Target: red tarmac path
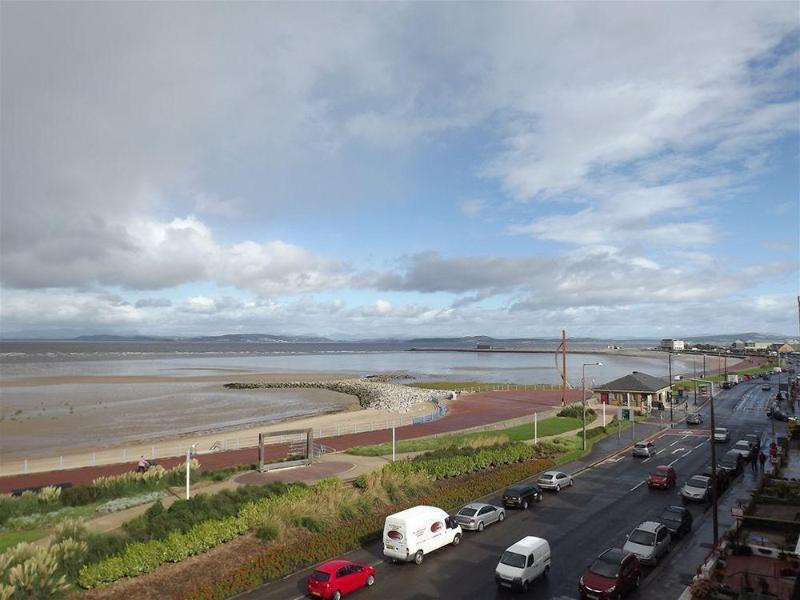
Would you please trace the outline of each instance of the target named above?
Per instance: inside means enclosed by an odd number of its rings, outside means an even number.
[[[451,407],[446,417],[429,423],[405,426],[396,429],[396,439],[403,440],[456,431],[512,419],[559,407],[561,400],[561,391],[500,391],[463,394]],[[137,462],[130,462],[110,465],[9,476],[0,478],[0,493],[8,493],[14,490],[52,484],[68,484],[76,485],[89,484],[97,477],[119,474],[136,469]],[[201,469],[210,470],[258,462],[258,448],[248,448],[200,455]],[[391,431],[385,429],[376,431],[322,438],[321,443],[336,450],[343,450],[359,445],[367,445],[391,441]],[[159,459],[157,463],[169,469],[185,461],[179,457]],[[580,401],[580,390],[567,390],[567,403]],[[279,457],[285,453],[285,448],[273,446],[267,456]]]

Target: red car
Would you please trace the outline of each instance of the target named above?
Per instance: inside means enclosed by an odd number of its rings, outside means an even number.
[[[309,595],[327,600],[339,600],[344,596],[366,586],[372,586],[375,581],[375,569],[371,566],[344,560],[337,559],[326,562],[316,567],[308,580],[307,591]]]
[[[667,489],[675,486],[677,480],[675,471],[671,466],[661,465],[656,467],[654,471],[649,474],[648,479],[648,487],[652,489],[656,488],[661,489]]]
[[[605,551],[589,566],[580,579],[579,586],[581,600],[616,600],[639,586],[641,570],[639,560],[632,554],[617,548],[613,548]]]

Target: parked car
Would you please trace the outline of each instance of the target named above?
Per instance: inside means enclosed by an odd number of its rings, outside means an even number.
[[[529,585],[539,577],[546,577],[549,573],[551,562],[551,553],[549,543],[544,539],[532,536],[527,536],[508,548],[502,555],[495,571],[495,581],[498,587],[510,588],[524,592],[528,590]]]
[[[730,478],[736,477],[742,470],[742,466],[743,460],[740,453],[734,450],[728,450],[718,461],[718,469],[723,469],[727,471]]]
[[[762,385],[762,391],[771,391],[771,384],[767,383]]]
[[[743,461],[750,461],[753,457],[753,447],[750,441],[746,440],[738,440],[734,445],[729,452],[736,452],[740,454]]]
[[[717,491],[718,496],[722,494],[730,485],[730,474],[724,469],[718,468],[716,469]],[[713,479],[711,466],[709,466],[703,471],[702,475]]]
[[[665,465],[659,465],[648,475],[648,487],[652,489],[667,489],[675,486],[677,477],[673,467]]]
[[[326,562],[316,567],[309,578],[307,584],[307,591],[309,595],[327,600],[339,600],[344,596],[364,587],[372,586],[375,582],[375,569],[371,566],[345,560],[338,559]]]
[[[767,411],[767,416],[774,420],[784,422],[788,422],[789,416],[785,413],[778,407],[772,407]]]
[[[563,487],[572,486],[574,485],[573,479],[566,473],[558,471],[549,471],[542,474],[537,480],[538,486],[543,489],[551,489],[559,492]]]
[[[682,537],[690,531],[692,526],[693,518],[690,511],[684,507],[671,505],[665,508],[657,520],[665,525],[674,539]]]
[[[618,548],[613,548],[605,551],[592,562],[584,572],[579,581],[579,591],[581,600],[597,600],[616,599],[639,586],[641,577],[641,569],[639,560],[634,554]]]
[[[462,537],[462,530],[458,523],[453,519],[442,509],[430,506],[416,506],[388,516],[385,521],[383,539],[384,543],[383,554],[394,561],[413,561],[417,564],[422,564],[425,555],[449,544],[458,545]]]
[[[687,425],[700,424],[704,421],[702,415],[698,412],[692,412],[687,415],[686,420]]]
[[[724,428],[718,427],[714,429],[713,437],[713,441],[717,443],[727,443],[730,439],[730,433],[728,429]]]
[[[507,488],[503,495],[502,502],[504,507],[519,507],[526,510],[533,501],[541,502],[543,498],[541,489],[536,484],[517,484]]]
[[[623,551],[634,553],[641,563],[655,565],[662,556],[669,552],[670,548],[671,540],[668,528],[660,523],[652,521],[647,521],[640,524],[629,536],[623,548]]]
[[[688,480],[682,487],[680,491],[680,495],[684,500],[704,502],[709,500],[711,492],[711,478],[700,475],[695,475]]]
[[[633,448],[632,455],[635,457],[643,457],[648,458],[655,455],[655,445],[651,442],[637,442]]]
[[[456,522],[465,530],[472,530],[483,531],[486,526],[496,522],[502,522],[505,518],[505,508],[483,503],[470,503],[459,510],[454,517]]]

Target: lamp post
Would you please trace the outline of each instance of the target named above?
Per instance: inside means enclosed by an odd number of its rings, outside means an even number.
[[[602,366],[602,362],[596,362],[594,363],[584,363],[582,366],[582,390],[583,424],[583,450],[585,451],[587,446],[586,429],[586,410],[585,387],[585,366]]]
[[[713,381],[702,379],[693,379],[694,382],[704,383],[709,385],[710,415],[711,439],[711,467],[712,475],[711,480],[713,513],[712,511],[713,534],[713,546],[715,547],[719,536],[718,529],[718,513],[717,480],[716,446],[713,439],[713,435],[715,428],[714,403],[713,396]]]
[[[196,453],[197,444],[193,444],[187,449],[186,458],[186,500],[190,500],[190,467],[191,459]]]
[[[672,364],[672,352],[671,350],[668,356],[669,370],[669,392],[670,414],[670,428],[674,427],[673,426],[673,387]]]

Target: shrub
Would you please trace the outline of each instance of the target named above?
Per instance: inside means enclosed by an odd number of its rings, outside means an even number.
[[[53,536],[53,542],[58,543],[66,539],[73,539],[79,541],[87,539],[87,529],[78,519],[67,519],[56,526]]]
[[[135,496],[114,499],[100,505],[96,508],[97,512],[104,513],[109,513],[127,509],[136,506],[152,502],[160,498],[162,492],[157,491]]]
[[[97,497],[97,488],[90,486],[79,486],[62,490],[61,498],[62,503],[66,506],[82,506],[94,502]]]
[[[278,538],[279,534],[279,530],[277,526],[273,523],[265,523],[259,527],[256,531],[256,536],[263,541],[266,542],[272,541]]]
[[[39,502],[46,505],[50,505],[59,503],[61,494],[61,487],[47,486],[40,489],[37,495],[37,498]]]
[[[557,416],[583,419],[583,403],[575,403],[562,408],[557,414]],[[587,420],[595,418],[596,414],[595,410],[587,406],[586,409]]]

